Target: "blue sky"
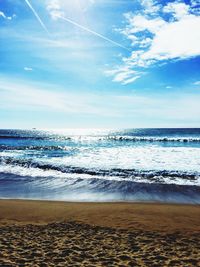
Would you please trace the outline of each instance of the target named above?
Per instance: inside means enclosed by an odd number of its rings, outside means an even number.
[[[200,4],[200,0],[170,1],[140,0],[47,0],[43,1],[35,0],[0,0],[0,128],[99,128],[170,127],[200,127]]]

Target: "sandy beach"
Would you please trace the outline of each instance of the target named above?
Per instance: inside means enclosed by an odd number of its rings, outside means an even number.
[[[104,266],[196,266],[200,266],[200,206],[196,205],[184,205],[141,203],[77,203],[45,201],[9,200],[0,200],[0,266]]]

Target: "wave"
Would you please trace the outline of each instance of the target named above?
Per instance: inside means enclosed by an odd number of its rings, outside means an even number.
[[[31,140],[41,140],[72,141],[76,142],[93,141],[105,141],[132,142],[164,142],[192,143],[200,143],[200,138],[196,137],[155,137],[157,136],[152,137],[130,136],[119,135],[97,136],[77,136],[79,135],[73,136],[53,135],[26,136],[20,135],[0,135],[0,139],[11,139],[16,140],[20,139]]]
[[[6,151],[7,150],[11,151],[16,150],[27,150],[44,151],[65,151],[69,150],[69,147],[67,146],[53,146],[55,145],[46,146],[48,145],[40,146],[41,145],[37,146],[32,145],[24,146],[14,146],[4,145],[0,145],[0,150]]]
[[[45,138],[41,136],[28,136],[14,135],[0,135],[0,139],[15,139],[13,140],[18,139],[31,139],[38,140],[42,140]]]
[[[58,140],[63,141],[61,140],[65,141],[69,141],[73,139],[69,137],[62,137],[46,136],[8,136],[10,135],[4,136],[6,135],[2,136],[1,134],[0,139],[5,139],[20,140],[36,140],[40,141],[47,140],[53,140],[60,141]]]
[[[83,167],[69,166],[58,164],[47,163],[40,161],[35,161],[32,159],[15,158],[9,157],[5,157],[0,159],[0,169],[4,170],[6,165],[7,172],[13,172],[15,167],[22,167],[26,169],[25,174],[27,174],[27,170],[31,170],[32,174],[30,175],[37,177],[39,170],[43,171],[41,176],[45,176],[47,173],[47,171],[54,171],[58,172],[49,175],[58,176],[62,175],[65,178],[64,174],[70,175],[68,174],[74,175],[74,177],[81,177],[88,178],[97,177],[100,179],[102,178],[114,180],[127,180],[137,182],[156,183],[171,184],[200,185],[200,173],[196,172],[179,171],[159,170],[147,170],[127,169],[115,168],[107,169],[89,168]],[[24,171],[24,169],[21,170]]]
[[[169,137],[142,137],[124,136],[108,136],[106,139],[114,141],[123,141],[140,142],[184,142],[182,143],[191,142],[195,142],[199,143],[200,142],[200,138],[182,137],[175,138]]]

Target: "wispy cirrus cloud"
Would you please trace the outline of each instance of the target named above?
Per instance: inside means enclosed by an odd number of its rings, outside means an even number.
[[[46,26],[43,22],[42,20],[32,5],[29,0],[25,0],[25,2],[30,9],[31,10],[38,21],[47,34],[50,34]]]
[[[57,16],[61,16],[65,15],[63,5],[62,7],[62,2],[59,0],[49,0],[46,2],[46,6],[47,10],[49,13],[52,19],[56,20],[59,17]]]
[[[66,13],[66,8],[68,7],[72,8],[74,6],[72,5],[79,7],[77,8],[81,9],[81,12],[84,12],[84,9],[90,4],[94,4],[94,0],[93,1],[89,0],[86,0],[82,1],[82,5],[80,1],[75,1],[73,5],[73,2],[65,2],[58,0],[50,0],[48,1],[47,2],[47,9],[49,12],[49,13],[53,20],[61,20],[66,22],[80,29],[106,41],[114,45],[130,51],[129,48],[128,48],[120,43],[113,40],[93,30],[87,26],[84,25],[68,17]]]
[[[117,69],[111,70],[107,70],[105,73],[109,76],[114,76],[113,81],[115,82],[119,82],[123,84],[124,85],[134,82],[136,79],[140,78],[141,74],[138,72],[129,68],[128,66],[122,66]]]
[[[108,38],[105,36],[93,30],[89,29],[89,28],[82,25],[68,18],[61,16],[58,15],[57,18],[61,19],[71,24],[76,26],[77,27],[98,37],[116,46],[120,47],[129,51],[129,48],[128,48],[117,42],[112,40],[113,39]]]
[[[122,66],[117,67],[114,72],[109,74],[114,75],[113,81],[118,81],[123,84],[127,84],[129,79],[129,81],[134,81],[139,77],[138,69],[143,70],[144,73],[149,67],[169,62],[175,60],[181,60],[186,59],[200,55],[200,33],[199,29],[200,25],[200,13],[197,5],[197,1],[192,1],[190,5],[185,3],[184,1],[176,1],[161,5],[160,2],[153,0],[142,0],[140,3],[142,8],[137,13],[129,12],[125,14],[126,24],[125,28],[120,30],[123,35],[130,40],[132,48],[132,55],[123,59]],[[118,79],[121,72],[124,79]],[[129,76],[131,72],[132,77]]]
[[[87,114],[106,116],[108,115],[113,116],[119,116],[120,114],[117,109],[111,110],[109,106],[103,105],[99,105],[98,101],[102,99],[101,95],[100,97],[93,94],[85,94],[71,93],[61,89],[56,91],[52,90],[52,85],[45,84],[39,83],[32,83],[22,80],[13,80],[10,82],[6,79],[1,79],[0,84],[0,90],[1,94],[0,103],[0,109],[18,109],[30,111],[31,110],[36,110],[40,109],[46,112],[51,111],[58,112],[66,114],[80,114],[89,115]]]
[[[77,9],[82,12],[86,11],[88,7],[94,4],[95,2],[95,0],[80,0],[82,1],[76,0],[72,1],[54,0],[46,0],[46,6],[47,10],[52,18],[52,19],[57,20],[59,16],[66,16],[66,13],[70,10],[76,11],[74,10]]]
[[[98,119],[103,121],[103,125],[105,125],[105,121],[113,123],[113,120],[116,120],[113,126],[118,127],[128,127],[129,123],[134,123],[135,127],[148,127],[159,126],[164,127],[171,126],[184,126],[186,122],[189,126],[199,125],[200,110],[199,108],[200,94],[184,94],[180,95],[175,93],[163,96],[163,94],[157,94],[150,96],[146,96],[138,94],[129,94],[119,93],[114,95],[106,93],[101,94],[83,93],[71,93],[60,88],[55,91],[53,90],[54,86],[40,83],[31,83],[24,80],[13,80],[0,76],[0,91],[1,95],[0,102],[0,110],[3,111],[8,110],[13,112],[20,111],[27,113],[35,111],[41,111],[40,114],[41,119],[46,120],[51,112],[65,116],[69,119],[72,115],[84,118],[86,121],[90,116],[93,117],[95,115]],[[151,118],[155,118],[153,124]],[[98,126],[98,121],[96,125],[95,122],[93,125]]]

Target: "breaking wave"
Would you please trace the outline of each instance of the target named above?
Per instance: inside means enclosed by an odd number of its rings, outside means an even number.
[[[105,132],[97,131],[92,134],[81,134],[77,129],[74,134],[67,132],[60,134],[54,132],[15,130],[0,130],[0,197],[11,198],[26,198],[91,201],[118,201],[123,200],[146,201],[180,202],[185,203],[200,203],[200,129],[136,129],[113,132]]]
[[[94,178],[112,180],[123,180],[135,182],[155,183],[164,184],[171,184],[194,185],[200,185],[200,173],[196,172],[180,171],[158,170],[148,170],[126,169],[115,168],[107,169],[88,168],[82,167],[68,166],[64,165],[52,164],[40,161],[35,161],[31,159],[24,159],[20,158],[18,159],[10,157],[5,157],[0,160],[0,172],[4,172],[17,174],[28,175],[33,177],[42,176],[69,177],[69,173],[74,177]]]

